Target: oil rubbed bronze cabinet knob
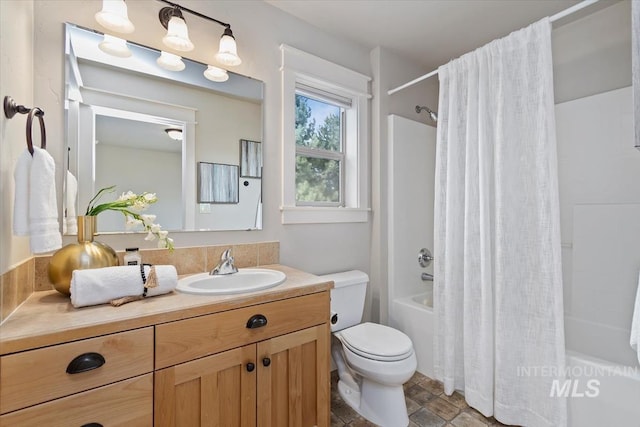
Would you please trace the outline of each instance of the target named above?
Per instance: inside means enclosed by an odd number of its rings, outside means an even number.
[[[262,359],[263,366],[268,367],[271,363],[271,362],[270,358],[266,357]]]
[[[247,371],[250,372],[254,371],[255,367],[256,366],[252,363],[247,363],[246,366]]]

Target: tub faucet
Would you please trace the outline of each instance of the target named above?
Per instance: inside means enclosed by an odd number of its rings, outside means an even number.
[[[231,255],[231,249],[226,249],[221,256],[220,261],[217,265],[209,274],[212,275],[227,275],[237,273],[238,269],[234,265],[234,259]]]

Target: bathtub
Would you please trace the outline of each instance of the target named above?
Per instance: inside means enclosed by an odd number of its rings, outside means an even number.
[[[568,378],[571,382],[571,390],[567,389],[568,399],[568,427],[640,426],[640,367],[636,366],[632,367],[610,362],[573,351],[567,351],[567,370]],[[410,337],[413,343],[418,363],[417,371],[434,379],[433,354],[434,320],[432,293],[423,293],[416,295],[399,298],[393,300],[389,318],[391,326],[402,331]]]
[[[635,426],[640,426],[640,367],[632,367],[616,364],[576,352],[567,351],[566,357],[568,378],[577,383],[576,387],[578,396],[568,397],[568,418],[570,427]],[[591,395],[598,393],[590,398],[584,391],[592,391]],[[592,388],[587,388],[590,380]]]
[[[433,355],[433,334],[434,328],[433,299],[432,291],[431,292],[395,299],[391,310],[389,319],[391,326],[402,331],[409,336],[413,343],[417,359],[417,371],[429,377],[434,378]]]

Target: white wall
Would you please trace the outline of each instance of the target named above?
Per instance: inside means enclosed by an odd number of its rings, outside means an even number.
[[[415,112],[415,105],[426,105],[435,111],[436,105],[438,81],[434,79],[390,96],[386,92],[429,71],[406,61],[386,49],[378,47],[371,52],[371,61],[373,70],[372,131],[372,165],[371,170],[373,219],[372,226],[370,289],[371,293],[372,319],[387,323],[388,291],[387,286],[389,279],[388,265],[389,253],[387,237],[388,233],[388,211],[389,205],[387,183],[389,178],[388,163],[389,153],[387,115],[394,114],[425,123],[430,123],[426,113],[419,114]],[[431,223],[423,226],[433,228]]]
[[[369,223],[325,225],[295,225],[283,226],[280,222],[281,121],[280,44],[285,43],[364,74],[371,74],[368,49],[322,32],[261,1],[217,1],[213,2],[183,1],[182,5],[231,24],[243,63],[233,71],[265,81],[264,137],[263,144],[264,165],[263,174],[264,205],[263,230],[246,232],[194,232],[172,233],[177,246],[237,243],[272,240],[281,241],[281,262],[314,273],[325,273],[356,268],[369,272],[370,227]],[[35,98],[47,111],[51,150],[59,169],[63,163],[63,117],[62,113],[63,91],[63,22],[69,21],[86,27],[100,29],[92,17],[101,7],[101,1],[61,1],[37,0],[35,8],[36,33],[35,60]],[[136,42],[160,49],[164,30],[157,19],[158,11],[164,4],[151,0],[127,2],[130,17],[137,29],[129,38]],[[199,62],[209,62],[223,29],[213,23],[187,15],[190,37],[197,47],[190,56]],[[101,236],[101,240],[117,249],[133,246],[147,247],[141,236],[121,236]],[[62,175],[59,174],[57,183],[61,184]]]
[[[34,15],[33,0],[23,1],[0,1],[0,26],[2,33],[0,37],[0,97],[10,95],[20,104],[30,107],[34,105],[33,41]],[[13,173],[18,156],[26,148],[25,130],[26,116],[17,114],[13,119],[8,119],[0,111],[0,213],[0,275],[31,256],[27,237],[14,237],[12,231],[14,188]],[[34,126],[34,144],[39,144],[40,139],[38,126]]]
[[[631,316],[640,267],[640,152],[633,147],[633,123],[631,86],[556,105],[562,242],[564,294],[567,348],[619,363],[632,364],[634,359],[629,344]]]

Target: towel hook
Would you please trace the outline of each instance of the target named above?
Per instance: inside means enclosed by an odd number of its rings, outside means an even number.
[[[33,156],[34,152],[32,138],[32,123],[34,115],[39,119],[41,136],[41,148],[46,150],[46,133],[44,121],[44,113],[39,107],[35,107],[28,112],[26,132],[27,146],[29,151]]]

